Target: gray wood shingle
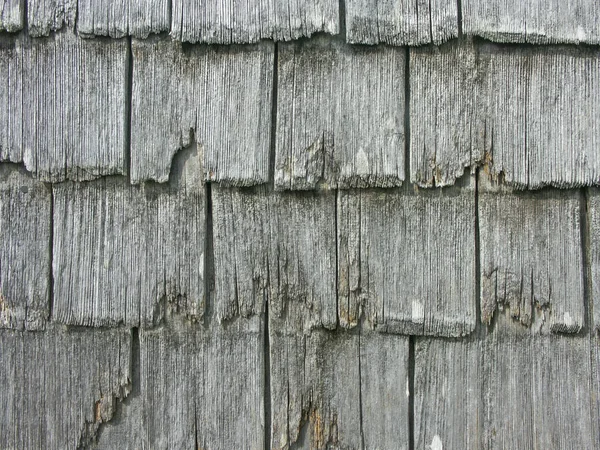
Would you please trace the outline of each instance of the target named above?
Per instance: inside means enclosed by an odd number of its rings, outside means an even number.
[[[27,169],[43,180],[55,182],[67,179],[86,180],[105,175],[126,173],[126,84],[128,69],[128,44],[126,40],[83,40],[68,32],[62,32],[45,39],[31,39],[24,34],[0,37],[0,75],[0,161],[23,162]]]
[[[50,312],[50,248],[52,228],[51,221],[51,189],[42,183],[34,181],[22,168],[3,163],[0,167],[0,328],[33,329],[43,329]]]
[[[379,191],[375,190],[341,191],[338,198],[338,279],[340,324],[344,327],[355,327],[363,314],[370,326],[385,332],[425,335],[462,336],[470,333],[475,328],[475,198],[474,181],[471,176],[464,186],[432,191],[414,190],[409,186],[396,190]]]
[[[201,157],[191,149],[180,155],[175,165],[170,183],[163,186],[151,183],[141,186],[130,186],[124,177],[111,177],[84,183],[68,182],[54,186],[54,248],[53,261],[54,283],[54,315],[56,321],[67,324],[91,326],[114,326],[118,324],[150,326],[159,322],[166,311],[173,310],[195,319],[202,317],[204,310],[205,190],[201,177]]]
[[[385,47],[351,47],[336,40],[317,38],[307,42],[283,44],[279,46],[278,68],[277,127],[275,166],[275,184],[278,189],[312,189],[318,187],[390,187],[400,185],[404,179],[404,121],[405,49]]]
[[[162,182],[167,181],[173,156],[177,151],[190,145],[195,138],[204,155],[204,176],[207,180],[242,186],[267,183],[269,174],[269,166],[274,48],[273,43],[263,43],[250,47],[229,46],[225,47],[194,46],[184,50],[181,44],[162,39],[133,40],[133,79],[131,141],[131,181],[137,183],[150,179]]]
[[[348,42],[365,44],[418,45],[433,43],[438,44],[458,36],[458,3],[454,0],[346,0],[346,37]]]
[[[173,0],[172,11],[172,27],[171,34],[174,39],[192,43],[201,42],[215,44],[248,43],[257,42],[262,39],[270,39],[284,41],[306,37],[319,32],[337,34],[339,30],[339,2],[335,0],[308,0],[302,1],[280,0],[252,0],[245,2],[236,2],[229,0]]]
[[[562,43],[584,43],[596,45],[600,43],[600,11],[596,2],[587,0],[462,0],[462,17],[463,31],[467,34],[477,35],[497,42],[528,43],[539,44]]]
[[[131,335],[129,330],[114,329],[108,330],[68,330],[61,327],[47,328],[44,332],[25,332],[0,329],[0,376],[4,384],[0,392],[2,433],[0,433],[0,448],[40,448],[51,449],[78,448],[86,446],[93,442],[102,423],[112,419],[118,401],[129,394],[131,377]]]
[[[590,266],[591,276],[591,300],[593,304],[594,320],[594,328],[600,332],[600,188],[589,188],[588,202],[589,234],[588,248],[587,248]]]
[[[25,4],[25,0],[0,0],[0,31],[15,32],[20,30],[24,27]]]

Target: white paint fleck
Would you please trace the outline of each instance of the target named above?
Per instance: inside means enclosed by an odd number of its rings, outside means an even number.
[[[443,446],[441,438],[437,435],[436,434],[433,438],[432,444],[428,447],[432,450],[443,450]]]
[[[406,394],[407,398],[410,397],[409,379],[407,376],[406,385]]]
[[[412,321],[416,323],[419,323],[424,322],[425,313],[423,304],[419,301],[417,300],[413,300],[412,303]]]
[[[362,147],[358,150],[356,157],[356,173],[359,174],[368,174],[369,172],[369,162],[368,157],[366,153]]]
[[[199,268],[199,272],[202,279],[204,279],[204,255],[202,252],[200,256]]]

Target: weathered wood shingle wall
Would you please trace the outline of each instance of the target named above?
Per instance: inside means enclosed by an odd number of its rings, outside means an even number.
[[[600,15],[594,1],[370,0],[249,1],[201,0],[0,0],[0,379],[0,448],[8,448],[413,449],[600,448],[600,425]]]

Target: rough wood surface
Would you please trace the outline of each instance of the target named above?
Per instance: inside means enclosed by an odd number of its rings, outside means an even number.
[[[472,167],[483,159],[485,148],[486,129],[485,116],[481,108],[482,98],[485,94],[480,85],[484,78],[480,75],[484,68],[484,63],[478,57],[477,50],[472,41],[463,40],[439,47],[428,46],[409,50],[410,110],[411,125],[410,136],[410,180],[424,187],[453,185],[463,175],[465,168]]]
[[[281,44],[279,48],[278,69],[277,128],[275,168],[275,184],[278,189],[312,189],[318,187],[388,187],[400,185],[404,179],[404,77],[406,52],[402,49],[386,47],[351,47],[336,40],[317,38],[307,42]]]
[[[408,448],[408,400],[407,393],[408,377],[408,339],[400,336],[383,336],[373,332],[365,336],[349,333],[336,333],[316,330],[309,334],[283,334],[271,328],[271,391],[272,437],[271,448],[278,449],[289,448],[322,449],[328,448],[351,449],[367,448]]]
[[[481,320],[490,324],[497,309],[508,309],[514,320],[542,331],[577,333],[585,324],[583,261],[580,218],[582,198],[578,191],[547,190],[521,193],[489,184],[483,174],[480,178],[479,211],[481,262]]]
[[[482,445],[482,426],[484,417],[482,387],[484,354],[481,350],[482,342],[478,339],[447,340],[423,338],[417,338],[415,347],[414,398],[415,417],[414,422],[415,449],[425,450],[486,448]]]
[[[13,165],[3,164],[0,167],[0,328],[33,329],[43,329],[50,312],[50,249],[52,228],[51,219],[51,190],[42,183],[34,181],[22,168]]]
[[[471,332],[475,325],[475,204],[474,180],[470,176],[462,186],[432,191],[416,191],[411,187],[385,191],[360,191],[340,192],[338,200],[338,237],[339,241],[338,260],[339,317],[341,326],[356,327],[363,313],[369,325],[384,332],[426,335],[461,336]]]
[[[432,43],[439,44],[450,39],[457,37],[459,32],[458,11],[457,2],[452,0],[430,0],[429,2],[420,0],[346,0],[346,37],[348,42],[364,44],[417,45]]]
[[[25,0],[0,0],[0,31],[16,32],[22,29],[24,25],[25,5]]]
[[[209,328],[173,317],[167,324],[158,328],[140,331],[140,390],[127,406],[120,420],[106,424],[99,437],[99,448],[114,448],[117,442],[119,448],[191,448],[232,449],[237,448],[264,449],[264,391],[263,332],[260,318],[242,319],[228,325],[224,328],[214,322]]]
[[[126,40],[83,40],[68,32],[60,32],[49,38],[32,39],[21,33],[17,38],[0,36],[0,71],[3,75],[0,87],[0,160],[23,163],[28,170],[44,180],[54,182],[66,179],[85,180],[112,174],[126,173],[126,84],[128,68],[128,45]]]
[[[411,95],[411,138],[411,180],[426,186],[433,183],[448,184],[470,164],[481,163],[496,177],[521,188],[536,189],[547,185],[562,188],[598,184],[600,179],[600,159],[595,149],[600,141],[600,128],[595,118],[599,115],[600,71],[600,58],[597,51],[589,48],[561,47],[519,47],[482,44],[475,46],[468,40],[441,50],[430,49],[411,51],[411,87],[415,88]]]
[[[194,319],[201,318],[204,309],[205,195],[201,175],[200,157],[192,148],[180,154],[174,166],[171,182],[165,186],[151,183],[141,186],[131,186],[124,177],[111,177],[84,183],[69,182],[54,186],[54,317],[61,323],[90,326],[113,326],[121,323],[133,326],[155,324],[161,320],[166,310],[175,310]]]
[[[514,322],[509,317],[502,317],[493,334],[486,339],[484,358],[483,398],[484,402],[484,448],[497,449],[514,448],[527,449],[598,448],[600,436],[598,432],[597,385],[593,379],[591,339],[596,339],[592,336],[533,336],[532,331]]]
[[[271,127],[271,105],[274,61],[274,45],[266,42],[250,47],[215,47],[199,46],[183,49],[181,43],[160,39],[151,39],[144,41],[133,40],[133,84],[131,146],[131,179],[134,184],[150,179],[162,182],[167,180],[173,155],[196,140],[204,155],[204,175],[207,180],[240,186],[260,184],[268,182]]]
[[[594,320],[594,328],[600,332],[600,188],[590,188],[588,194],[588,203],[589,239],[587,242],[589,246],[587,249],[590,267],[591,277],[591,294],[593,306]]]
[[[587,0],[530,0],[526,1],[516,0],[462,0],[462,24],[464,33],[480,36],[498,42],[545,44],[556,43],[584,43],[596,45],[600,43],[600,11],[596,2]]]
[[[0,448],[41,448],[52,449],[79,448],[93,442],[100,426],[111,419],[119,400],[127,396],[130,389],[131,337],[129,330],[67,330],[59,327],[40,332],[0,331],[0,378],[4,381],[0,392],[2,433],[0,433]]]
[[[102,36],[109,36],[113,38],[119,38],[129,35],[145,38],[152,33],[168,32],[170,28],[170,0],[165,0],[28,0],[27,4],[28,20],[28,31],[30,35],[35,37],[48,36],[51,32],[67,28],[85,37]]]
[[[218,320],[222,321],[239,316],[244,317],[262,312],[266,299],[270,302],[271,319],[280,321],[283,328],[302,332],[316,327],[334,328],[337,322],[335,280],[336,252],[335,233],[335,195],[331,193],[273,193],[262,187],[249,190],[219,188],[215,186],[212,192],[215,267],[215,308]]]
[[[262,39],[287,40],[309,37],[314,33],[323,32],[334,34],[339,33],[339,3],[335,0],[308,0],[299,2],[287,0],[255,0],[244,2],[233,2],[221,0],[173,0],[172,9],[172,27],[171,34],[175,39],[191,43],[202,42],[214,44],[253,43]]]

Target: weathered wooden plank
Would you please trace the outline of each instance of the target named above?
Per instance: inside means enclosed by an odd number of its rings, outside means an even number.
[[[594,336],[535,336],[532,331],[517,324],[507,317],[502,317],[497,329],[485,342],[483,391],[484,407],[484,448],[498,449],[511,448],[533,449],[544,448],[597,448],[599,444],[597,412],[597,392],[594,386],[590,340]]]
[[[15,32],[21,30],[24,26],[25,4],[25,0],[0,0],[0,31]]]
[[[253,43],[263,39],[281,40],[286,41],[310,36],[315,33],[322,32],[337,34],[339,30],[339,3],[335,0],[310,0],[299,2],[287,0],[255,0],[241,3],[221,0],[173,0],[172,11],[172,27],[171,34],[175,39],[192,43],[201,42],[214,44]]]
[[[385,191],[368,190],[340,192],[338,199],[338,283],[340,324],[344,327],[355,327],[363,314],[370,326],[383,332],[425,335],[464,336],[475,328],[475,203],[474,180],[471,176],[462,186],[432,191],[416,191],[411,187]]]
[[[129,35],[146,39],[151,33],[160,33],[170,30],[170,1],[164,0],[28,0],[28,33],[34,37],[47,36],[52,32],[66,28],[86,37],[101,36],[109,36],[115,38],[119,38]]]
[[[115,410],[117,401],[127,396],[130,389],[131,337],[129,330],[69,330],[59,327],[48,329],[44,332],[24,332],[8,330],[0,330],[0,376],[4,384],[0,392],[0,421],[3,425],[0,435],[0,447],[5,448],[44,448],[51,449],[78,448],[92,443],[101,424],[110,420]]]
[[[482,343],[477,337],[464,340],[448,340],[424,338],[417,338],[415,346],[414,401],[415,414],[414,425],[415,449],[428,449],[437,450],[445,448],[449,449],[486,448],[482,445],[483,405],[482,385],[483,373],[483,360]]]
[[[589,259],[591,278],[591,301],[593,305],[594,323],[594,328],[600,332],[600,188],[590,188],[588,192],[588,206],[587,204],[589,227],[589,236],[587,254]]]
[[[364,44],[417,45],[432,43],[438,44],[458,36],[458,10],[456,1],[446,0],[419,1],[399,0],[346,0],[346,37],[348,42]]]
[[[277,130],[275,168],[275,184],[278,189],[312,189],[318,187],[388,187],[400,185],[404,179],[404,92],[405,50],[387,47],[351,47],[338,41],[321,37],[310,41],[281,44],[279,48],[278,69]]]
[[[50,287],[50,250],[52,226],[51,221],[51,190],[42,183],[34,181],[24,170],[13,165],[1,164],[0,169],[0,328],[33,329],[42,329],[49,315]]]
[[[408,398],[406,394],[407,383],[408,339],[400,336],[381,336],[375,333],[360,337],[356,334],[315,330],[306,335],[281,333],[271,327],[270,353],[271,357],[271,407],[272,421],[271,448],[277,449],[290,448],[360,448],[363,441],[367,448],[408,448]],[[361,414],[365,421],[361,426]]]
[[[112,326],[122,323],[133,326],[154,324],[160,321],[166,311],[173,310],[197,320],[203,315],[204,306],[205,196],[201,173],[200,158],[193,148],[180,154],[174,165],[171,181],[166,185],[148,184],[141,186],[130,186],[124,177],[111,177],[85,183],[66,183],[54,186],[54,319],[61,323],[91,326]]]
[[[232,449],[237,448],[264,449],[264,397],[263,326],[259,317],[239,320],[224,327],[214,322],[209,328],[173,317],[165,326],[140,331],[140,392],[123,412],[120,422],[106,424],[99,438],[99,448],[165,448],[199,448]]]
[[[181,43],[158,39],[133,42],[133,85],[131,165],[131,179],[134,184],[150,179],[162,182],[167,180],[173,155],[180,149],[189,146],[195,138],[204,155],[204,175],[207,180],[242,186],[267,183],[269,174],[269,155],[271,124],[271,107],[274,49],[273,44],[265,42],[252,47],[217,47],[199,46],[183,49]]]
[[[127,105],[126,84],[128,68],[128,45],[126,40],[81,40],[69,32],[62,32],[45,39],[31,39],[24,33],[15,38],[3,36],[0,46],[0,71],[3,76],[0,87],[0,160],[24,163],[26,168],[43,180],[55,182],[66,179],[85,180],[111,174],[126,173],[126,109]]]
[[[584,43],[596,45],[600,43],[600,13],[595,2],[587,0],[529,0],[525,2],[518,0],[464,0],[462,4],[463,32],[467,34],[476,35],[498,42],[529,43],[539,44],[560,43]]]
[[[595,149],[600,141],[600,128],[595,118],[599,115],[600,77],[600,54],[596,49],[568,47],[501,47],[491,44],[473,45],[469,40],[444,50],[411,50],[411,85],[416,91],[411,97],[411,123],[415,128],[414,138],[411,130],[411,179],[415,182],[427,186],[433,183],[448,184],[469,164],[483,163],[495,177],[518,187],[534,189],[549,185],[562,188],[600,184],[600,159]],[[431,124],[433,117],[436,126],[423,126]],[[432,79],[434,88],[429,88]]]
[[[480,84],[486,79],[480,75],[485,69],[485,63],[478,58],[477,50],[472,41],[463,40],[439,47],[410,48],[410,113],[411,121],[410,144],[410,166],[411,181],[424,187],[453,185],[464,174],[465,168],[472,167],[484,159],[486,131],[486,118],[481,105],[487,93]]]
[[[519,192],[489,184],[486,174],[480,177],[479,207],[481,275],[481,320],[490,324],[497,309],[508,309],[514,320],[541,331],[576,333],[585,325],[583,259],[580,218],[582,197],[578,191],[545,190],[536,192]]]
[[[331,193],[279,193],[269,192],[263,187],[252,190],[226,189],[214,186],[212,193],[214,241],[215,308],[219,322],[239,316],[245,317],[262,312],[267,298],[271,306],[272,320],[279,320],[286,329],[302,331],[320,327],[335,328],[337,320],[335,282],[336,249],[335,238],[335,195]]]

